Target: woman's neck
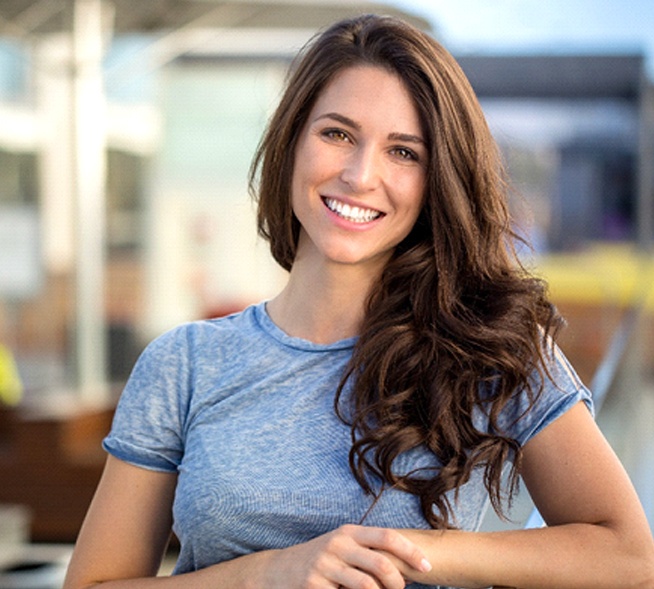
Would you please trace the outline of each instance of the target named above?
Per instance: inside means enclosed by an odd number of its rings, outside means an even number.
[[[287,284],[280,294],[268,303],[267,310],[272,320],[289,335],[318,343],[330,343],[358,335],[364,315],[365,306],[373,281],[369,274],[358,268],[341,265],[327,268],[304,263],[298,259],[293,267]]]

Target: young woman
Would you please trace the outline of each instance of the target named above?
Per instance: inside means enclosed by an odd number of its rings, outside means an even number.
[[[252,183],[259,200],[259,231],[269,240],[274,258],[290,273],[287,285],[276,297],[228,318],[187,324],[156,339],[142,355],[123,394],[105,448],[111,454],[72,559],[65,587],[157,587],[398,589],[402,587],[654,588],[654,548],[648,525],[627,475],[593,422],[590,395],[551,340],[560,322],[541,282],[527,274],[514,259],[501,164],[475,96],[453,58],[430,37],[396,19],[366,16],[334,24],[303,52],[256,156]],[[542,529],[487,533],[476,532],[488,502],[501,511],[513,488],[501,484],[507,467],[511,484],[519,473],[549,526]],[[155,578],[172,526],[182,548],[174,576]]]

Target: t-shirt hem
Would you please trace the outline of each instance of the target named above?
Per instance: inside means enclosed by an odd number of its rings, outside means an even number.
[[[134,452],[124,447],[125,445],[115,440],[105,439],[102,444],[103,449],[112,456],[126,463],[151,471],[165,473],[177,474],[177,467],[166,461],[135,455]]]
[[[537,435],[548,426],[566,413],[579,402],[583,402],[593,416],[594,413],[592,399],[588,390],[580,388],[573,394],[562,397],[559,403],[555,404],[547,414],[543,416],[542,420],[535,424],[532,430],[520,440],[520,445],[523,446]]]

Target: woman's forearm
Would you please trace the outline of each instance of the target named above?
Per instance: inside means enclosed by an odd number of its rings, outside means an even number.
[[[68,587],[79,587],[79,589],[88,589],[99,587],[106,589],[203,589],[214,587],[222,589],[263,589],[265,585],[261,573],[270,557],[274,551],[264,551],[247,555],[193,572],[172,576],[162,576],[99,581],[79,585],[65,584],[64,589]]]
[[[654,546],[650,540],[622,535],[607,526],[587,524],[569,524],[538,529],[480,533],[455,531],[402,531],[424,550],[433,568],[429,573],[417,574],[407,571],[410,580],[427,584],[440,584],[466,588],[513,587],[524,589],[577,589],[654,588]]]

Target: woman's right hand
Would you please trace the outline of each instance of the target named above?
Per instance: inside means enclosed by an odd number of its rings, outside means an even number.
[[[346,525],[310,541],[281,550],[267,551],[259,569],[260,583],[254,584],[269,589],[383,589],[403,589],[406,582],[394,560],[399,561],[418,571],[426,572],[431,568],[420,548],[395,530],[355,525]]]

